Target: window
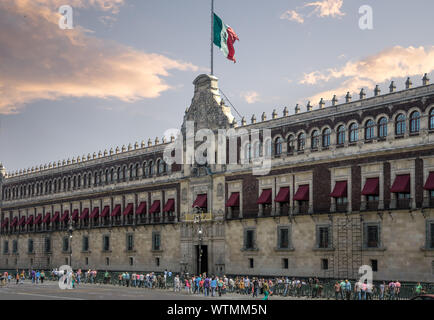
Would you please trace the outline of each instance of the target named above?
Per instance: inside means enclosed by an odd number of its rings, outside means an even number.
[[[311,139],[311,148],[313,149],[317,149],[319,145],[319,134],[317,130],[315,130],[312,132]]]
[[[45,253],[50,253],[51,251],[51,240],[48,236],[46,239],[45,237]]]
[[[356,123],[352,123],[349,128],[350,135],[349,139],[350,143],[357,142],[358,140],[358,124]]]
[[[158,173],[161,174],[165,172],[165,166],[164,161],[160,160],[159,159],[158,166]]]
[[[427,221],[427,228],[426,233],[427,237],[426,242],[426,248],[429,249],[434,249],[434,221],[430,220],[432,221]]]
[[[134,265],[134,258],[133,257],[129,257],[129,265],[132,266]]]
[[[297,143],[297,150],[299,151],[303,151],[305,147],[305,135],[304,133],[300,133],[298,136]]]
[[[82,251],[86,252],[89,251],[89,237],[87,236],[83,236],[82,243]]]
[[[68,252],[69,250],[69,237],[64,237],[63,240],[62,251],[64,252]]]
[[[374,138],[374,132],[375,124],[373,120],[369,120],[366,122],[365,131],[365,138],[366,140],[370,140]]]
[[[133,234],[128,234],[127,237],[127,242],[126,247],[127,251],[132,251],[134,248],[134,241]]]
[[[154,175],[154,168],[152,160],[150,163],[149,161],[149,174],[150,176]]]
[[[34,251],[34,244],[33,239],[28,239],[28,253],[33,253]]]
[[[285,269],[289,269],[289,259],[287,258],[283,258],[282,261],[282,268]]]
[[[331,132],[329,128],[327,128],[323,130],[322,145],[325,149],[326,148],[330,146],[330,132]]]
[[[366,248],[378,248],[380,247],[380,243],[379,238],[380,240],[379,233],[379,224],[365,223],[364,226],[364,240],[365,238],[364,244]]]
[[[280,156],[282,152],[282,140],[281,138],[277,138],[275,141],[275,154],[276,156]]]
[[[331,231],[331,227],[329,226],[317,226],[317,247],[323,249],[331,248],[331,235],[332,237]]]
[[[429,114],[429,128],[430,130],[434,130],[434,108],[432,109],[431,110]]]
[[[17,240],[13,240],[12,253],[16,254],[17,252],[18,254],[18,242]]]
[[[160,233],[156,232],[154,232],[152,236],[152,250],[157,251],[161,250],[161,237]]]
[[[254,267],[254,259],[253,258],[249,258],[249,268],[253,269]]]
[[[103,251],[109,251],[110,249],[110,237],[108,235],[104,235],[103,238]]]
[[[321,259],[321,269],[324,270],[328,270],[328,259]]]
[[[294,150],[294,139],[293,135],[289,135],[287,143],[287,151],[288,153],[292,153]]]
[[[160,265],[160,258],[158,257],[156,257],[155,262],[156,266],[159,267]]]
[[[281,249],[288,249],[290,248],[289,241],[289,228],[287,227],[279,227],[278,230],[278,248]]]
[[[378,134],[379,138],[383,138],[387,137],[387,124],[388,122],[386,118],[385,117],[381,117],[378,123]]]
[[[110,258],[108,257],[106,257],[105,261],[106,259],[106,266],[109,266],[110,264]]]
[[[410,116],[410,131],[411,133],[415,133],[419,132],[420,128],[420,114],[418,111],[414,111]]]
[[[246,250],[250,250],[255,249],[255,230],[251,229],[249,229],[245,231],[244,246],[244,247]]]
[[[373,272],[377,272],[378,270],[378,261],[376,260],[370,260],[371,264],[371,267]]]
[[[406,130],[406,119],[405,115],[401,114],[397,116],[396,120],[395,129],[396,135],[404,135]]]
[[[342,125],[338,127],[337,134],[337,144],[339,145],[343,145],[345,142],[345,127]]]
[[[89,265],[89,258],[87,257],[85,257],[85,265]]]

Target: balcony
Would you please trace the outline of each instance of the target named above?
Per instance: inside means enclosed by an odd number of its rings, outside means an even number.
[[[424,197],[423,203],[422,207],[425,208],[434,208],[434,197]]]
[[[410,209],[411,207],[412,199],[410,198],[406,198],[408,199],[397,199],[396,202],[396,209]]]
[[[384,208],[383,203],[383,201],[376,200],[372,200],[370,201],[365,201],[361,202],[360,211],[376,211],[380,209],[381,210]]]
[[[338,203],[335,208],[335,212],[339,213],[343,213],[348,212],[349,204],[347,203]]]

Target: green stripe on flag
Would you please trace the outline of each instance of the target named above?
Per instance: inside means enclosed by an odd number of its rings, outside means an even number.
[[[214,39],[213,41],[216,46],[219,47],[226,57],[228,56],[229,52],[227,45],[228,36],[227,31],[227,27],[219,17],[215,14],[214,15],[214,24],[213,28],[214,32]]]

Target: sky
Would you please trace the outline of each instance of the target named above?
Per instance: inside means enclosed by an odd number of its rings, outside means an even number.
[[[1,0],[0,5],[0,160],[9,172],[110,149],[162,137],[167,129],[180,128],[185,110],[190,105],[193,94],[192,81],[200,74],[210,72],[210,0]],[[402,90],[407,76],[411,76],[414,86],[419,86],[424,73],[434,78],[434,45],[432,40],[434,1],[430,0],[264,0],[215,0],[215,13],[237,33],[240,40],[235,43],[236,64],[225,58],[218,48],[214,48],[214,75],[219,78],[219,86],[242,116],[249,120],[254,113],[258,119],[264,111],[270,119],[273,108],[281,115],[285,105],[292,114],[297,103],[305,107],[309,100],[315,108],[322,97],[328,106],[335,93],[341,103],[349,90],[355,98],[363,86],[370,97],[377,83],[385,94],[392,79],[396,82],[397,90]],[[72,7],[73,29],[61,29],[59,8],[64,5]],[[372,8],[372,28],[361,28],[359,21],[367,12],[358,12],[363,5]],[[232,111],[239,123],[240,118]]]

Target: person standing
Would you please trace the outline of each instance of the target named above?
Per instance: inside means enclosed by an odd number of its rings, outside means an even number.
[[[268,300],[269,298],[269,286],[267,282],[268,281],[264,281],[263,286],[264,298],[261,300]]]
[[[351,285],[350,281],[346,280],[345,286],[346,284],[346,290],[347,300],[350,300],[351,296]]]
[[[253,280],[253,293],[252,297],[255,298],[255,297],[257,298],[258,297],[258,293],[259,287],[258,279],[255,277]]]
[[[45,273],[43,269],[40,274],[41,285],[42,284],[43,284],[45,277]]]
[[[215,297],[215,295],[217,287],[217,281],[215,277],[216,276],[213,276],[211,282],[210,281],[211,292],[211,296],[214,297]]]
[[[340,291],[341,289],[340,285],[338,281],[336,281],[334,287],[335,295],[335,299],[338,300],[339,300],[339,296],[341,295]]]

